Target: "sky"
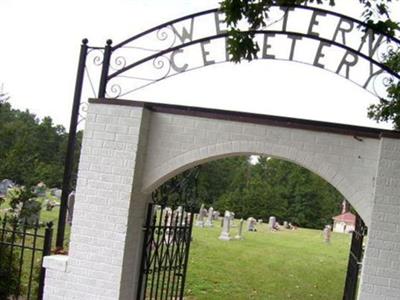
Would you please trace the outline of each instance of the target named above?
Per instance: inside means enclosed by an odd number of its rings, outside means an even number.
[[[0,59],[0,85],[11,97],[9,101],[13,107],[20,109],[28,109],[39,117],[51,116],[56,124],[61,124],[68,128],[73,96],[80,44],[83,38],[88,38],[90,46],[104,46],[106,40],[110,38],[116,43],[148,28],[181,16],[218,6],[218,1],[210,0],[51,0],[0,0],[0,34],[1,38]],[[367,118],[367,106],[377,102],[377,98],[344,78],[317,68],[292,62],[258,60],[249,63],[243,62],[237,65],[232,63],[220,64],[190,72],[160,82],[141,91],[134,100],[205,107],[308,119],[372,127],[391,128],[391,124],[377,123]],[[344,14],[359,18],[361,9],[357,1],[339,0],[339,5],[335,9]],[[393,18],[400,21],[400,4],[396,1],[393,10]],[[84,94],[85,98],[93,96]]]

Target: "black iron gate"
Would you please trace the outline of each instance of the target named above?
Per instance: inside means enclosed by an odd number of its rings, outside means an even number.
[[[184,211],[181,206],[174,210],[168,207],[164,207],[154,204],[149,204],[146,222],[144,229],[145,231],[141,268],[137,298],[140,299],[182,299],[183,297],[186,274],[191,238],[193,218],[193,214],[189,212]]]
[[[361,266],[363,254],[363,240],[366,233],[367,228],[364,223],[360,216],[357,213],[356,218],[355,230],[352,235],[352,239],[349,257],[347,273],[346,278],[344,291],[343,300],[356,300],[356,295],[358,283],[359,273]]]
[[[5,215],[0,221],[0,299],[26,299],[24,300],[42,299],[45,276],[45,270],[42,266],[42,261],[44,256],[50,255],[51,249],[53,225],[50,221],[45,227],[37,223],[32,225],[19,223],[13,218],[7,218]]]

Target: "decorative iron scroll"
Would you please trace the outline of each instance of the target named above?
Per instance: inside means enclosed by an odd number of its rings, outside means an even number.
[[[337,13],[314,7],[296,6],[275,6],[270,9],[268,22],[265,27],[255,32],[255,38],[260,47],[257,58],[298,62],[314,66],[332,72],[349,80],[379,97],[386,97],[385,82],[398,82],[400,75],[384,65],[384,59],[389,51],[399,51],[400,41],[394,37],[373,31],[368,25],[356,19]],[[224,15],[216,9],[212,9],[183,17],[150,29],[113,46],[109,40],[104,52],[103,66],[98,97],[121,98],[129,98],[136,91],[164,79],[199,68],[229,61],[226,42],[229,35],[224,20]],[[246,24],[242,24],[242,31],[248,30]]]

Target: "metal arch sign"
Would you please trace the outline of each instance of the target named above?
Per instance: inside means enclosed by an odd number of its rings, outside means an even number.
[[[287,7],[273,6],[269,13],[268,23],[264,28],[253,32],[260,49],[257,58],[300,62],[332,72],[349,80],[379,97],[384,97],[386,92],[384,83],[387,79],[396,82],[400,79],[400,75],[389,68],[384,64],[385,55],[390,51],[399,51],[400,43],[398,39],[376,32],[360,21],[350,17],[318,8],[302,6],[293,6]],[[224,20],[224,16],[217,8],[180,18],[150,29],[114,46],[109,42],[100,58],[96,56],[94,60],[101,60],[102,70],[99,85],[98,98],[128,98],[136,91],[161,80],[192,70],[207,66],[230,61],[226,43],[229,35]],[[244,32],[247,24],[243,24]]]
[[[81,101],[84,78],[88,79],[94,98],[131,98],[135,92],[159,81],[192,70],[229,61],[226,42],[229,36],[224,20],[224,16],[216,8],[176,19],[152,28],[113,46],[110,40],[105,47],[89,47],[86,39],[82,42],[78,67],[65,164],[59,221],[56,244],[58,248],[63,249],[67,202],[70,186],[78,120],[80,113],[85,107]],[[386,83],[398,83],[400,75],[383,64],[388,51],[399,51],[400,43],[398,39],[371,30],[367,24],[353,18],[318,8],[302,6],[272,6],[269,12],[268,25],[253,33],[260,47],[258,59],[284,60],[303,63],[329,71],[346,78],[379,97],[386,98]],[[243,24],[243,31],[247,30],[247,25]]]

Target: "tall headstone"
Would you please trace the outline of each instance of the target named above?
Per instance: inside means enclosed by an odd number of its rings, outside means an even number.
[[[166,207],[164,210],[164,214],[166,215],[163,215],[164,221],[163,219],[164,225],[168,228],[165,230],[164,243],[167,244],[168,244],[172,242],[173,238],[173,230],[170,228],[169,227],[174,225],[175,220],[173,211],[170,207]]]
[[[185,219],[183,217],[183,208],[182,206],[178,206],[178,207],[174,212],[174,219],[175,219],[177,223],[182,223],[183,226],[185,223]]]
[[[230,212],[230,226],[232,227],[236,227],[235,221],[234,220],[235,214],[234,212]]]
[[[257,221],[255,218],[251,217],[250,216],[247,220],[247,230],[250,231],[254,232],[257,231],[256,227]]]
[[[205,211],[204,204],[202,204],[200,208],[196,222],[196,226],[200,227],[204,227],[205,221],[204,223]]]
[[[242,240],[243,238],[242,234],[243,224],[244,221],[242,217],[240,220],[238,232],[236,236],[235,235],[235,239]]]
[[[223,225],[221,233],[219,237],[220,240],[228,241],[231,240],[230,233],[230,228],[231,214],[229,211],[225,211],[223,222]]]
[[[276,217],[272,216],[269,219],[268,227],[271,231],[275,230],[276,222]]]
[[[330,225],[326,225],[323,231],[324,242],[326,243],[330,243],[331,237],[331,227]]]
[[[75,191],[72,191],[69,195],[67,201],[67,223],[70,225],[72,225],[74,209],[75,201]]]
[[[213,207],[210,207],[208,211],[208,214],[207,219],[205,223],[205,227],[213,227]]]

